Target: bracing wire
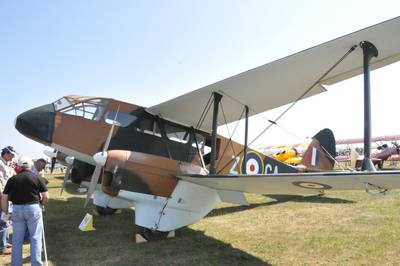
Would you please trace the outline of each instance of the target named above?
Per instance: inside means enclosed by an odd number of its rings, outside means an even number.
[[[231,135],[229,129],[228,124],[224,110],[222,102],[220,103],[221,105],[221,109],[225,123],[229,138],[229,143],[227,144],[231,144],[231,147],[234,154],[235,154],[235,152],[232,141],[231,140],[235,132],[234,130]],[[235,131],[237,127],[237,125],[239,122],[242,116],[243,112],[242,113],[237,123],[236,124]]]
[[[197,123],[195,128],[197,129],[200,128],[204,121],[208,113],[213,101],[213,97],[211,96],[214,94],[211,94],[204,109],[203,110],[203,111],[200,117],[198,122]]]
[[[212,94],[211,94],[208,100],[196,125],[195,129],[196,129],[200,128],[204,121],[207,115],[212,104],[213,100]],[[196,143],[196,147],[198,151],[200,157],[201,157],[200,152],[200,151],[195,134],[196,134],[194,130],[193,133],[194,139]],[[202,160],[202,158],[200,158],[201,160],[202,166],[205,167],[204,163]],[[190,150],[188,153],[188,159],[190,155]]]
[[[318,84],[330,73],[333,69],[347,57],[350,53],[354,51],[357,46],[358,45],[353,45],[338,61],[334,64],[316,81],[302,94],[292,103],[274,120],[272,121],[275,122],[269,125],[262,131],[257,135],[249,145],[253,143],[261,136],[273,125],[280,119],[296,104],[302,99]]]
[[[341,166],[337,160],[326,150],[324,146],[320,145],[320,146],[328,157],[333,160],[336,164],[337,165],[339,166],[341,170],[345,170],[345,168]],[[352,168],[351,170],[353,170]]]
[[[302,94],[292,103],[274,120],[269,122],[271,123],[257,135],[248,145],[249,146],[251,145],[268,130],[274,125],[276,125],[278,120],[282,118],[290,109],[302,99],[317,85],[338,65],[351,53],[356,49],[357,45],[353,45],[346,53],[327,70],[322,76],[318,79]],[[226,164],[224,166],[219,172],[220,172],[226,168],[226,166],[230,164],[233,159]],[[237,100],[230,96],[227,97],[229,97],[240,103],[241,102]],[[244,150],[243,148],[240,153],[238,155],[242,154]]]
[[[250,107],[248,107],[249,109],[249,111],[251,111],[255,114],[259,115],[260,117],[264,119],[268,122],[274,124],[284,131],[296,138],[300,141],[302,142],[306,141],[301,137],[292,132],[286,128],[283,127],[277,123],[269,119],[261,113]],[[218,92],[223,95],[240,104],[241,105],[245,106],[247,105],[238,100],[233,97],[225,92],[219,90]]]
[[[237,129],[241,119],[242,119],[245,110],[243,107],[243,109],[232,133],[232,135],[230,135],[225,116],[224,111],[223,111],[226,127],[227,125],[227,129],[229,137],[228,144],[225,146],[224,151],[223,151],[221,156],[220,157],[222,158],[226,151],[229,145],[230,144],[231,144],[232,150],[234,155],[237,156],[237,155],[234,149],[232,141],[232,138]],[[223,110],[222,103],[221,105],[221,109]],[[218,162],[217,167],[218,169],[219,164]]]

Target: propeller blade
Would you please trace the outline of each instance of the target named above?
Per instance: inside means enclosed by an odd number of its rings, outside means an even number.
[[[65,188],[67,181],[69,178],[71,170],[73,165],[72,164],[68,165],[68,166],[66,170],[66,173],[65,173],[62,186],[60,192],[60,196],[61,196]]]
[[[101,153],[96,153],[93,157],[96,163],[96,166],[92,176],[88,190],[86,199],[84,205],[84,207],[86,207],[90,199],[96,188],[101,172],[102,169],[106,162],[107,156],[107,151],[111,140],[117,117],[119,112],[120,107],[119,105],[113,121],[113,122],[106,140]],[[97,159],[101,157],[101,162]]]
[[[113,131],[115,126],[115,122],[119,112],[119,107],[120,109],[119,105],[116,113],[111,127],[107,138],[103,148],[103,152],[107,151],[110,143],[110,141],[112,137]]]
[[[97,165],[93,173],[88,190],[86,199],[84,205],[84,207],[86,207],[91,197],[94,192],[99,179],[101,173],[102,167],[101,165]]]
[[[51,160],[51,165],[50,172],[53,173],[53,172],[57,158],[56,160],[56,157],[52,157]]]

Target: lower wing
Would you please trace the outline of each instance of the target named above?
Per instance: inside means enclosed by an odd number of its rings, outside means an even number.
[[[257,175],[214,176],[190,175],[178,176],[183,180],[215,189],[220,190],[239,191],[260,194],[312,194],[317,193],[322,190],[366,190],[374,188],[382,191],[390,189],[400,188],[400,171],[382,171],[378,172],[329,172],[307,173],[279,174]]]

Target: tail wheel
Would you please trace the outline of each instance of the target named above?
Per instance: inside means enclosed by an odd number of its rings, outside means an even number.
[[[116,211],[118,209],[114,209],[109,207],[105,207],[97,206],[96,204],[96,208],[99,214],[103,216],[108,215],[113,215]]]
[[[140,235],[148,241],[150,241],[166,239],[169,233],[169,232],[154,231],[150,229],[144,227],[138,226],[138,230]]]

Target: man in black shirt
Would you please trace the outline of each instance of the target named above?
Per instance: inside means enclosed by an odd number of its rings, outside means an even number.
[[[22,170],[20,173],[10,178],[5,186],[1,203],[3,211],[8,214],[8,201],[13,202],[13,211],[12,215],[13,227],[13,240],[12,261],[12,265],[23,265],[22,248],[26,228],[28,228],[30,239],[31,265],[42,265],[41,258],[42,243],[43,225],[41,205],[44,205],[49,199],[46,185],[43,179],[39,176],[31,172],[33,163],[31,159],[25,156],[19,158],[18,164]]]

